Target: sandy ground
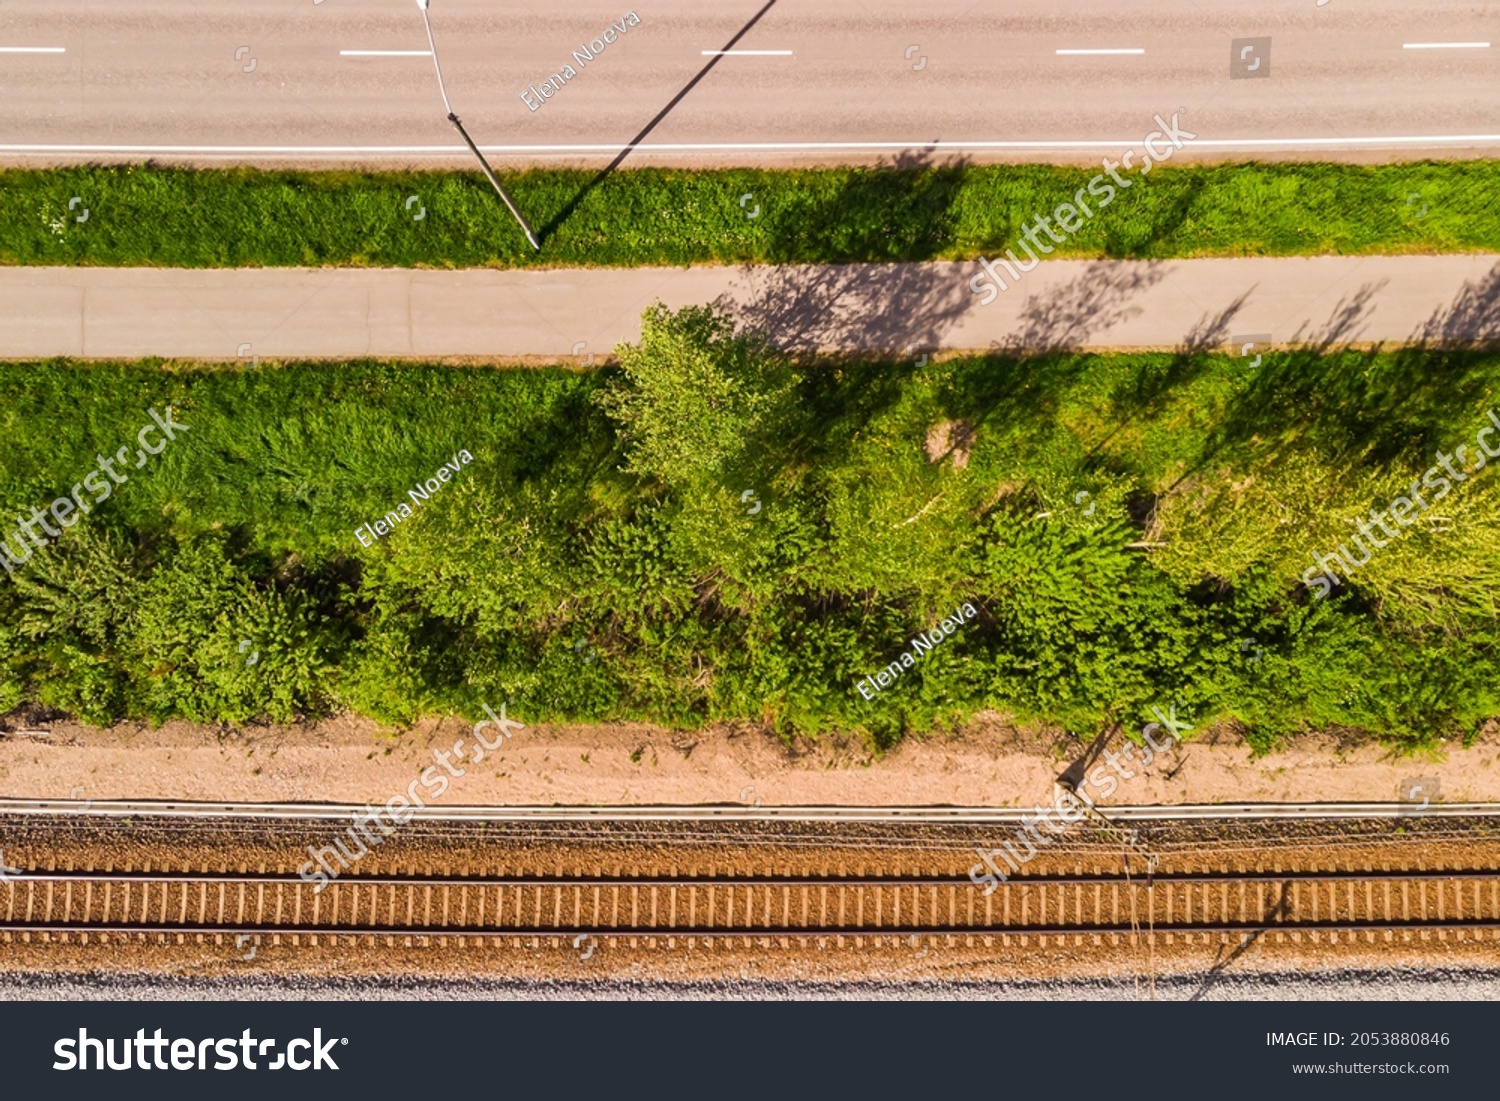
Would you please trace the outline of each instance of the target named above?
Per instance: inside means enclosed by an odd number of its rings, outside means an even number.
[[[754,803],[773,805],[1029,805],[1048,798],[1054,777],[1084,749],[1077,740],[1058,734],[1020,732],[991,715],[956,733],[910,740],[880,756],[854,739],[826,738],[816,744],[785,745],[759,730],[717,728],[685,734],[642,725],[528,726],[478,764],[461,755],[473,752],[471,725],[454,717],[395,733],[367,720],[343,717],[304,727],[252,727],[234,730],[172,722],[158,729],[128,723],[105,730],[67,722],[22,724],[13,714],[0,729],[0,796],[32,798],[383,802],[434,763],[434,753],[466,740],[454,765],[465,765],[438,803],[450,805],[568,805]],[[1342,743],[1332,736],[1308,737],[1260,759],[1230,733],[1199,730],[1188,744],[1126,781],[1108,802],[1119,804],[1338,801],[1394,801],[1417,778],[1436,780],[1441,801],[1500,801],[1500,732],[1491,725],[1471,747],[1450,743],[1426,758],[1401,757],[1378,745]]]

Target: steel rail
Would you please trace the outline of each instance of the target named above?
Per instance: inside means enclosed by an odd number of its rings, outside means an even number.
[[[801,887],[922,888],[977,885],[966,876],[708,876],[554,876],[362,875],[347,871],[332,882],[349,887],[389,886],[407,888],[430,886],[465,887],[612,887],[709,887],[722,888]],[[1407,868],[1377,871],[1335,870],[1288,871],[1248,870],[1233,872],[1156,872],[1150,879],[1157,885],[1206,885],[1252,883],[1319,883],[1500,881],[1500,869],[1447,870]],[[78,871],[79,870],[12,871],[0,876],[0,891],[7,882],[181,884],[283,884],[301,887],[315,882],[292,873]],[[1012,874],[1007,881],[1010,886],[1063,886],[1128,885],[1123,873],[1097,874]],[[1133,873],[1139,887],[1147,882],[1144,871]]]

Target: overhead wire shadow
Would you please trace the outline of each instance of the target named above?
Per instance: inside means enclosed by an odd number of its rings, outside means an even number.
[[[1282,884],[1280,894],[1275,905],[1265,919],[1267,923],[1241,936],[1241,942],[1228,956],[1224,956],[1222,943],[1214,963],[1206,974],[1203,983],[1189,999],[1190,1003],[1200,1001],[1232,964],[1245,954],[1273,927],[1270,922],[1286,916],[1290,908],[1290,882]]]

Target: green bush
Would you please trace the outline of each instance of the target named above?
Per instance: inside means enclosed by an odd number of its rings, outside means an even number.
[[[62,537],[0,582],[0,704],[34,703],[104,722],[127,716],[234,722],[349,709],[391,722],[503,703],[523,721],[751,721],[785,734],[854,730],[885,746],[911,731],[941,730],[985,708],[1081,730],[1112,720],[1136,726],[1170,705],[1192,724],[1237,721],[1260,747],[1307,728],[1372,734],[1405,748],[1472,732],[1498,712],[1496,586],[1500,473],[1477,470],[1428,523],[1407,530],[1329,600],[1315,599],[1300,580],[1315,549],[1333,549],[1357,517],[1387,502],[1500,407],[1500,353],[1427,349],[1284,353],[1250,376],[1241,360],[1210,354],[992,356],[910,365],[792,364],[709,310],[654,311],[620,368],[594,373],[354,363],[233,371],[134,364],[22,363],[0,373],[0,421],[12,446],[0,476],[0,507],[11,516],[51,500],[139,425],[145,408],[170,406],[190,429]],[[977,614],[871,700],[855,687],[966,602]],[[366,547],[353,532],[389,511],[462,448],[474,460],[390,533]]]

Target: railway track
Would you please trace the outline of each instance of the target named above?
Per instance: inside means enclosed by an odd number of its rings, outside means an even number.
[[[1492,837],[1500,806],[1384,804],[1111,808],[1111,818],[1151,830],[1160,862],[1149,875],[1144,857],[1084,828],[988,894],[964,873],[974,856],[970,824],[1007,825],[1028,815],[1022,808],[635,807],[631,808],[431,808],[377,855],[318,890],[294,871],[306,848],[307,821],[347,823],[355,809],[343,806],[0,800],[0,819],[31,866],[0,870],[0,943],[196,942],[268,944],[479,945],[577,948],[581,941],[649,948],[678,946],[984,946],[1037,943],[1156,944],[1271,941],[1500,941],[1500,854]]]
[[[559,877],[473,878],[449,875],[347,876],[322,890],[289,874],[95,871],[9,871],[0,882],[0,938],[34,934],[221,934],[401,937],[694,937],[715,938],[1083,936],[1185,935],[1278,932],[1387,934],[1444,931],[1487,937],[1500,933],[1500,871],[1381,870],[1377,871],[1177,873],[1148,875],[1119,868],[1014,878],[987,895],[964,877]]]

